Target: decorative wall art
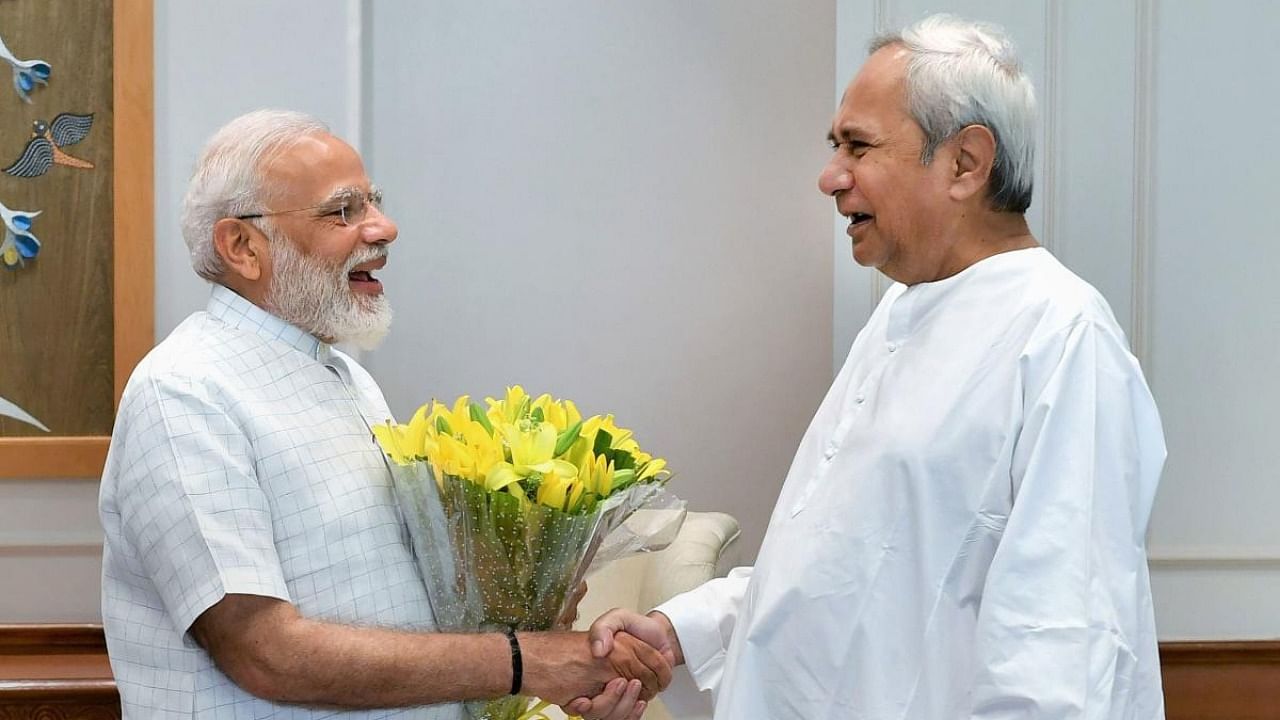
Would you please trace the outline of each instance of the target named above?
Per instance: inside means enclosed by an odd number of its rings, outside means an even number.
[[[93,115],[62,113],[55,117],[51,124],[38,119],[32,123],[32,131],[19,159],[2,171],[16,177],[32,178],[45,174],[55,163],[73,168],[93,169],[93,163],[67,154],[62,148],[76,144],[86,138],[93,126]]]
[[[153,207],[152,0],[6,0],[0,3],[0,56],[11,70],[13,91],[0,91],[0,220],[4,221],[0,245],[0,477],[93,477],[100,474],[118,401],[128,374],[153,343]]]

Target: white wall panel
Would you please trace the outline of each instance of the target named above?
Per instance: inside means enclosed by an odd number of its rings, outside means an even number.
[[[97,622],[100,617],[101,532],[96,513],[98,483],[93,480],[0,480],[0,623],[39,622]]]
[[[1276,371],[1280,337],[1280,296],[1274,275],[1280,266],[1280,246],[1275,240],[1280,218],[1275,171],[1280,159],[1274,135],[1280,124],[1280,108],[1271,93],[1280,56],[1273,29],[1280,24],[1280,5],[1248,2],[1160,2],[1154,9],[1153,225],[1151,237],[1148,318],[1150,378],[1162,411],[1171,452],[1151,530],[1153,552],[1178,557],[1209,547],[1222,558],[1272,558],[1277,562],[1234,569],[1231,583],[1213,573],[1177,577],[1176,590],[1160,602],[1162,630],[1181,636],[1235,635],[1280,637],[1280,613],[1275,612],[1275,589],[1280,577],[1280,537],[1274,516],[1280,501],[1280,452],[1275,437],[1280,418],[1280,383]]]
[[[798,441],[831,378],[831,287],[828,204],[816,189],[831,104],[834,1],[797,3],[739,0],[603,3],[587,0],[535,4],[454,2],[380,2],[373,6],[371,164],[388,193],[387,207],[402,229],[384,276],[398,318],[387,343],[366,358],[400,418],[431,397],[499,393],[508,382],[573,398],[588,412],[614,411],[648,448],[667,457],[677,473],[672,488],[697,508],[729,511],[741,521],[748,555],[753,555]]]
[[[1056,95],[1046,105],[1044,121],[1053,125],[1057,141],[1045,149],[1045,161],[1051,172],[1042,206],[1052,228],[1054,255],[1100,290],[1109,303],[1122,327],[1130,331],[1134,274],[1133,253],[1135,230],[1137,164],[1141,160],[1135,143],[1137,95],[1137,11],[1134,0],[1056,2],[1060,27],[1056,34],[1059,43],[1054,68]]]

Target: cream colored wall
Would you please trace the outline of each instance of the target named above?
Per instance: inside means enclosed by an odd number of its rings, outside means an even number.
[[[796,445],[831,378],[831,273],[827,257],[825,199],[816,191],[833,79],[834,1],[721,0],[603,3],[596,0],[564,0],[552,3],[380,1],[373,5],[369,155],[402,232],[383,276],[398,319],[388,341],[366,359],[398,417],[406,417],[431,396],[499,394],[508,382],[574,399],[587,413],[611,412],[675,470],[672,488],[696,509],[724,511],[740,519],[747,554],[753,558]]]

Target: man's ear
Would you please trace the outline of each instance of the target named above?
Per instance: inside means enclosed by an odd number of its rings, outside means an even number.
[[[261,278],[267,258],[265,253],[266,245],[264,237],[261,233],[255,233],[252,228],[246,221],[232,218],[223,218],[216,222],[213,229],[213,240],[216,251],[220,257],[228,273],[252,282]]]
[[[989,182],[995,158],[996,141],[990,129],[980,125],[970,125],[959,131],[951,140],[953,147],[953,174],[950,190],[951,197],[956,200],[966,200],[983,191]]]

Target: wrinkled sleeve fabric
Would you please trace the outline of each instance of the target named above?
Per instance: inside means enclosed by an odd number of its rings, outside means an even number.
[[[1011,470],[1012,503],[1005,530],[988,572],[976,627],[976,664],[971,717],[975,720],[1104,718],[1112,720],[1163,718],[1144,536],[1166,448],[1152,395],[1117,329],[1082,319],[1026,349],[1020,361],[1024,380],[1023,413]]]
[[[727,652],[742,606],[753,568],[740,567],[734,569],[725,577],[712,580],[691,591],[682,594],[654,608],[669,618],[676,632],[688,671],[699,689],[717,695],[723,675]]]
[[[186,632],[197,617],[228,593],[256,594],[290,601],[273,538],[271,509],[255,475],[251,443],[230,415],[199,381],[180,377],[149,377],[140,384],[130,402],[130,416],[121,447],[123,454],[118,469],[116,503],[124,543],[138,558],[150,584],[155,588],[176,628]]]

